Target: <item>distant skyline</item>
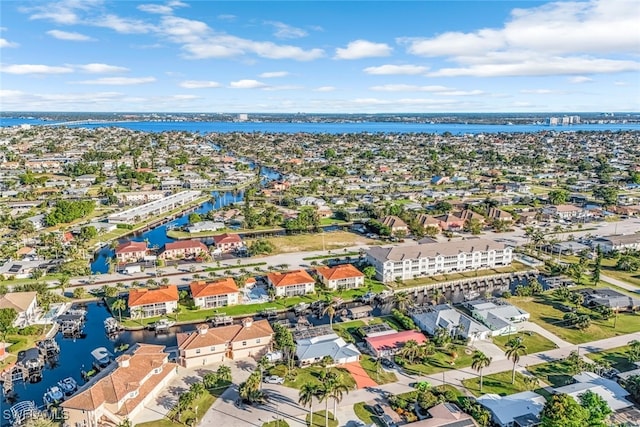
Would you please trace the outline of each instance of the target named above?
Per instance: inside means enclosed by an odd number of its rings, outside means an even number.
[[[184,112],[342,113],[537,112],[640,112],[640,1],[608,0],[547,2],[535,1],[235,1],[113,1],[89,0],[32,1],[0,1],[0,107],[1,111]]]

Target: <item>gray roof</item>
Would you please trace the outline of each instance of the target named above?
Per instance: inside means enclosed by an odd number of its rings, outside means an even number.
[[[615,381],[603,378],[596,374],[591,372],[584,372],[573,377],[577,381],[576,383],[554,389],[554,393],[564,393],[570,395],[576,399],[582,394],[589,390],[603,398],[607,403],[610,408],[614,411],[632,406],[634,405],[625,398],[630,394]]]
[[[453,256],[462,253],[470,253],[478,251],[499,250],[504,250],[507,245],[488,239],[469,239],[449,242],[387,247],[373,247],[366,252],[374,258],[384,261],[388,260],[395,261],[401,261],[407,259],[411,259],[432,258],[438,256]]]
[[[438,328],[444,328],[450,331],[454,329],[458,329],[458,334],[464,337],[471,337],[489,331],[486,327],[460,312],[447,304],[441,304],[423,311],[412,313],[412,318],[419,324],[426,326],[427,332],[432,333]]]
[[[640,243],[640,234],[636,233],[637,234],[619,235],[615,235],[609,236],[595,240],[594,243],[598,243],[596,242],[599,241],[607,242],[613,245],[629,244],[636,243]]]
[[[495,422],[502,426],[509,425],[516,418],[530,414],[536,417],[540,414],[546,402],[544,397],[531,391],[527,391],[506,396],[500,396],[496,394],[486,394],[477,398],[477,402],[491,411]]]
[[[335,362],[339,362],[344,359],[353,357],[361,354],[353,344],[348,344],[340,337],[336,333],[298,340],[296,354],[299,361],[314,359],[321,359],[326,356],[330,356]]]

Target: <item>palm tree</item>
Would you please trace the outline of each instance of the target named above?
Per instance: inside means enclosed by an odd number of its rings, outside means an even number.
[[[112,306],[112,310],[117,310],[119,315],[119,321],[122,322],[122,318],[121,314],[124,309],[125,311],[127,306],[125,300],[121,298],[120,298],[113,302]]]
[[[299,391],[299,398],[298,403],[304,407],[308,405],[309,407],[309,416],[310,418],[309,425],[313,425],[313,414],[312,410],[313,404],[313,400],[318,394],[319,385],[312,383],[303,383]]]
[[[203,382],[196,382],[190,385],[189,392],[193,393],[196,397],[196,398],[203,394],[206,390],[205,386],[204,386]]]
[[[189,408],[195,399],[195,395],[189,391],[184,393],[180,394],[176,407],[178,414],[178,419],[180,422],[182,412]]]
[[[420,357],[423,350],[419,345],[416,340],[408,340],[399,352],[398,354],[403,358],[407,360],[411,364],[413,364],[414,360]]]
[[[628,352],[628,358],[631,363],[637,362],[640,358],[640,341],[638,340],[632,340],[632,341],[628,343],[628,344],[630,348]]]
[[[203,376],[202,381],[203,385],[208,389],[213,389],[218,384],[219,378],[216,372],[208,372]]]
[[[225,365],[220,365],[216,371],[216,373],[220,381],[232,382],[230,381],[232,380],[231,373],[231,369],[230,367]]]
[[[332,325],[333,319],[336,313],[336,309],[337,301],[333,300],[328,302],[326,307],[323,309],[322,313],[323,317],[325,314],[328,315],[330,322],[330,326],[332,329]]]
[[[477,350],[473,353],[472,360],[472,365],[471,365],[473,369],[479,372],[480,376],[480,393],[482,393],[483,383],[483,369],[491,364],[492,358],[487,356],[482,351]]]
[[[328,397],[332,398],[334,402],[334,406],[333,419],[336,420],[337,405],[343,398],[345,394],[348,394],[350,390],[348,386],[342,382],[342,378],[338,377],[338,378],[335,382],[329,381]],[[328,412],[325,413],[326,419],[326,426],[328,427]]]
[[[521,356],[526,354],[526,346],[519,340],[514,340],[509,343],[507,350],[505,352],[505,356],[513,362],[512,377],[512,384],[516,383],[515,382],[515,372],[516,366],[519,361]]]
[[[400,311],[404,311],[413,304],[411,297],[408,293],[404,292],[398,292],[394,294],[394,301]]]

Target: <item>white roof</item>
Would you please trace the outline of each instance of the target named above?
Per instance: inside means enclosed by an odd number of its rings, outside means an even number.
[[[506,426],[513,422],[515,417],[531,414],[537,417],[543,409],[546,402],[544,397],[532,391],[523,392],[507,396],[500,396],[496,394],[485,394],[476,399],[478,402],[492,412],[495,421],[502,426]]]
[[[557,393],[564,393],[570,395],[579,402],[579,396],[589,390],[603,398],[614,412],[634,405],[625,398],[630,394],[615,381],[603,378],[596,374],[591,372],[584,372],[573,377],[577,382],[573,384],[553,389]]]
[[[340,337],[336,333],[310,338],[298,339],[296,352],[298,359],[302,361],[330,356],[337,363],[341,363],[341,361],[361,354],[353,344],[348,344]]]

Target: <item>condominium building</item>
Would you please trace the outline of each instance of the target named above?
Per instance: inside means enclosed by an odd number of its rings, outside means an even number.
[[[374,247],[368,250],[366,256],[367,261],[376,268],[376,278],[385,282],[390,282],[396,280],[407,280],[419,277],[454,272],[481,269],[510,265],[512,261],[512,248],[492,240],[484,239],[471,239],[452,242],[419,244],[406,246],[386,247]]]
[[[132,225],[148,218],[161,215],[172,210],[183,206],[198,199],[203,194],[199,191],[184,191],[133,208],[120,212],[112,214],[107,217],[108,222],[119,224],[127,224]]]

